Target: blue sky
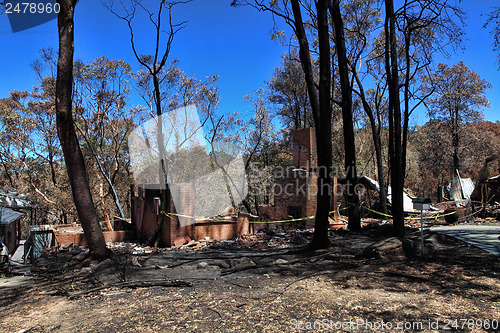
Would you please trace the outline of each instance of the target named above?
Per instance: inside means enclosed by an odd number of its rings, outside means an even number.
[[[494,122],[500,120],[500,75],[499,66],[497,62],[497,55],[493,51],[493,40],[489,33],[490,29],[484,29],[483,26],[487,19],[487,15],[491,10],[492,5],[500,6],[500,1],[494,0],[462,0],[460,5],[469,16],[468,20],[466,21],[467,27],[465,28],[466,34],[464,43],[465,49],[455,54],[450,49],[451,57],[447,59],[439,56],[435,61],[447,64],[451,66],[461,61],[471,69],[476,72],[484,79],[493,85],[492,89],[487,89],[487,97],[490,102],[491,107],[483,109],[486,120]],[[415,116],[414,121],[421,123],[427,120],[426,115],[421,112]]]
[[[209,75],[219,75],[219,92],[221,97],[220,112],[249,112],[252,108],[242,97],[265,85],[264,81],[270,79],[275,67],[281,62],[281,54],[288,49],[270,40],[269,33],[273,23],[269,14],[260,12],[248,7],[230,8],[230,0],[198,0],[188,5],[177,7],[174,11],[174,18],[179,21],[189,20],[187,27],[176,36],[170,57],[179,59],[179,67],[192,76],[202,79]],[[110,59],[122,59],[130,63],[135,71],[140,69],[131,50],[128,31],[124,22],[117,19],[104,8],[99,0],[83,0],[77,5],[75,17],[75,59],[89,61],[104,55]],[[0,15],[0,32],[3,48],[0,58],[2,65],[0,69],[0,98],[8,96],[9,90],[29,90],[36,84],[36,80],[29,64],[37,58],[39,48],[52,46],[57,49],[57,25],[55,20],[22,32],[12,33],[7,16]],[[492,107],[484,110],[486,120],[495,121],[500,120],[500,96],[497,92],[500,87],[500,74],[492,48],[492,41],[488,31],[482,28],[486,18],[480,16],[489,12],[493,1],[486,0],[463,0],[462,4],[465,10],[471,16],[468,22],[465,51],[446,59],[438,60],[452,65],[461,60],[494,86],[486,93]],[[138,32],[140,53],[152,53],[151,44],[148,40],[152,36],[145,30],[146,25],[140,24]],[[423,110],[416,113],[412,123],[420,124],[428,120]]]
[[[202,79],[210,75],[219,75],[218,85],[221,98],[220,108],[222,112],[249,111],[251,107],[242,97],[265,85],[263,81],[271,77],[275,67],[281,60],[281,54],[287,49],[270,40],[269,33],[273,23],[271,17],[246,7],[240,8],[230,7],[231,0],[217,0],[213,1],[199,0],[186,6],[179,6],[174,9],[174,21],[188,21],[187,27],[176,35],[170,55],[170,59],[178,59],[180,68],[192,76]],[[131,64],[134,71],[140,68],[131,50],[129,33],[125,23],[114,16],[96,0],[85,0],[78,3],[75,13],[75,60],[91,61],[103,55],[111,59],[122,59]],[[30,67],[30,63],[37,58],[39,48],[53,46],[57,51],[57,24],[55,20],[34,28],[12,34],[7,15],[0,15],[0,34],[4,50],[0,55],[0,60],[3,65],[0,69],[0,98],[7,97],[9,92],[15,89],[22,90],[30,90],[37,82],[34,74]],[[152,53],[152,35],[145,25],[138,24],[138,39],[139,53]]]

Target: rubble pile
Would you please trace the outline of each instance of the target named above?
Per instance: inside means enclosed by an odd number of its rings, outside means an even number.
[[[498,202],[494,202],[496,203],[488,205],[485,207],[484,216],[491,219],[500,220],[500,203]]]
[[[269,249],[273,248],[280,249],[304,244],[309,242],[312,237],[313,231],[312,229],[300,230],[295,230],[287,232],[265,231],[260,228],[256,234],[242,235],[233,240],[228,240],[210,243],[210,248],[236,248],[234,247],[257,249]]]

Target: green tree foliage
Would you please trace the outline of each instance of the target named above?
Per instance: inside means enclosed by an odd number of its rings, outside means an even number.
[[[82,147],[86,160],[87,166],[92,168],[95,175],[92,186],[99,189],[92,192],[100,195],[96,198],[106,219],[115,215],[126,218],[122,205],[126,203],[130,179],[128,148],[126,139],[131,130],[135,127],[134,119],[138,112],[138,108],[130,109],[126,108],[131,84],[131,70],[130,65],[121,60],[111,60],[101,57],[88,64],[80,62],[75,63],[74,74],[75,81],[74,96],[74,102],[76,113],[76,124],[79,135],[82,141]],[[111,197],[115,211],[111,212],[105,198]],[[105,183],[106,191],[102,190]]]
[[[66,222],[76,213],[72,204],[63,163],[62,153],[57,135],[55,109],[55,65],[58,56],[53,49],[40,49],[40,58],[33,62],[32,67],[39,81],[39,85],[35,86],[33,92],[12,90],[9,97],[0,100],[0,126],[2,130],[0,134],[0,162],[3,168],[1,184],[13,187],[24,193],[32,193],[31,200],[39,205],[37,216],[48,223]]]
[[[463,62],[460,62],[452,67],[445,64],[439,64],[436,73],[424,76],[424,89],[434,94],[427,100],[428,111],[430,118],[438,120],[445,124],[451,139],[453,150],[453,164],[451,172],[460,169],[460,129],[463,124],[482,120],[483,117],[482,108],[490,105],[486,97],[486,89],[491,88],[491,84],[484,80],[476,73],[468,68]]]
[[[273,76],[268,83],[269,97],[269,101],[276,106],[276,114],[280,117],[289,137],[292,132],[298,129],[310,127],[314,125],[309,101],[307,93],[307,88],[304,73],[301,66],[298,54],[296,49],[291,49],[293,50],[282,55],[282,62],[280,66],[276,67]]]

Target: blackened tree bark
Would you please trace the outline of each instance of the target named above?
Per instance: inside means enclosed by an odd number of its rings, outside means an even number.
[[[319,37],[324,44],[325,34],[327,39],[328,51],[322,49],[320,59],[320,86],[327,84],[327,87],[320,87],[320,97],[319,97],[316,86],[309,49],[309,45],[304,27],[299,1],[297,0],[292,0],[291,3],[294,19],[295,34],[299,43],[299,56],[305,76],[316,132],[316,136],[318,160],[318,182],[317,205],[315,221],[315,228],[312,240],[310,246],[313,249],[327,248],[330,244],[328,236],[328,216],[330,208],[331,192],[327,187],[331,184],[330,171],[332,167],[331,122],[331,109],[327,111],[328,106],[330,103],[330,95],[329,91],[330,83],[330,75],[329,58],[328,61],[328,68],[325,68],[325,55],[328,59],[329,57],[328,24],[325,17],[327,9],[325,1],[320,1],[317,8],[321,18],[318,18],[319,24],[318,30],[322,30]],[[328,95],[324,95],[327,91]],[[324,99],[320,102],[320,98]]]
[[[455,110],[452,122],[453,122],[452,129],[452,135],[453,157],[453,173],[454,175],[456,171],[460,171],[459,150],[459,117],[458,107],[455,107]]]
[[[406,159],[410,114],[431,95],[432,91],[425,94],[415,88],[415,83],[421,78],[420,74],[433,62],[433,54],[444,51],[446,44],[461,46],[463,33],[462,28],[465,22],[465,13],[456,5],[449,1],[443,0],[430,0],[406,1],[402,7],[395,12],[393,0],[385,0],[386,17],[385,24],[385,56],[387,78],[389,89],[389,155],[391,170],[391,177],[394,225],[395,235],[404,236],[403,188],[406,170]],[[400,92],[403,99],[400,105]]]
[[[324,248],[329,246],[328,230],[329,226],[328,218],[330,209],[332,185],[331,171],[332,169],[332,145],[331,134],[332,108],[330,95],[331,87],[330,52],[329,36],[328,13],[328,0],[320,0],[316,2],[318,27],[319,59],[319,111],[315,125],[316,129],[317,154],[318,160],[318,182],[317,205],[315,225],[315,229],[311,246],[313,248]]]
[[[396,20],[394,10],[393,0],[385,0],[386,17],[385,20],[385,62],[389,92],[389,159],[391,174],[391,190],[393,225],[393,231],[396,236],[403,237],[405,233],[404,224],[403,189],[404,183],[404,164],[402,160],[401,110],[399,92],[400,87],[399,80],[398,58],[396,32]]]
[[[92,255],[101,259],[107,257],[108,253],[92,199],[86,170],[83,157],[76,134],[72,111],[73,60],[74,50],[74,11],[77,0],[58,0],[60,11],[58,15],[59,45],[59,55],[57,65],[56,94],[56,118],[58,134],[63,152],[74,201],[83,230]]]
[[[315,228],[310,247],[313,249],[328,248],[330,244],[328,236],[328,228],[329,224],[328,217],[330,208],[331,196],[331,177],[330,173],[332,166],[331,120],[330,81],[330,56],[328,23],[327,12],[328,8],[327,1],[323,0],[317,2],[318,20],[318,35],[320,47],[320,66],[319,97],[316,86],[309,49],[309,45],[304,27],[299,1],[297,0],[292,0],[291,3],[294,20],[294,24],[295,34],[299,43],[299,56],[305,76],[315,126],[318,160],[318,182],[317,205],[315,221]]]
[[[368,90],[368,95],[366,95],[364,87],[366,83],[360,77],[363,63],[369,64],[373,58],[373,53],[376,49],[374,44],[372,51],[367,51],[370,45],[369,41],[373,35],[378,29],[378,24],[379,14],[377,1],[373,0],[362,1],[351,1],[346,3],[345,13],[343,17],[344,25],[344,32],[348,30],[351,38],[346,41],[346,48],[352,48],[348,58],[351,75],[351,87],[353,92],[358,96],[362,103],[363,108],[368,118],[371,129],[376,158],[377,174],[380,187],[379,191],[380,203],[380,210],[383,214],[387,214],[387,190],[385,182],[384,162],[383,158],[381,134],[382,124],[382,110],[384,107],[384,94],[387,84],[385,78],[385,74],[375,66],[371,69],[367,68],[367,73],[371,74],[375,88]]]
[[[377,168],[377,172],[379,185],[380,209],[383,214],[388,214],[387,205],[387,190],[385,181],[384,176],[384,170],[382,149],[381,134],[381,124],[380,119],[376,125],[372,114],[370,121],[371,130],[375,149]]]
[[[346,53],[345,39],[344,34],[344,26],[340,9],[340,0],[334,0],[330,8],[332,19],[334,26],[335,46],[337,51],[338,65],[342,99],[341,105],[342,109],[343,125],[345,152],[346,190],[346,195],[348,207],[348,228],[352,231],[357,231],[361,229],[359,201],[359,197],[356,190],[357,178],[355,147],[355,142],[352,105],[352,90],[349,78],[349,65]]]
[[[295,34],[298,40],[299,46],[299,57],[304,73],[313,116],[315,125],[320,122],[319,115],[319,102],[314,75],[307,36],[305,31],[299,1],[297,0],[292,0],[291,3],[294,19],[294,24]]]

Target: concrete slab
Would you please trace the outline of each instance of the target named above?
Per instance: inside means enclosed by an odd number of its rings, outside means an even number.
[[[466,242],[479,248],[489,252],[497,256],[500,256],[500,226],[470,225],[459,225],[455,226],[445,226],[431,227],[430,230],[451,236]]]

